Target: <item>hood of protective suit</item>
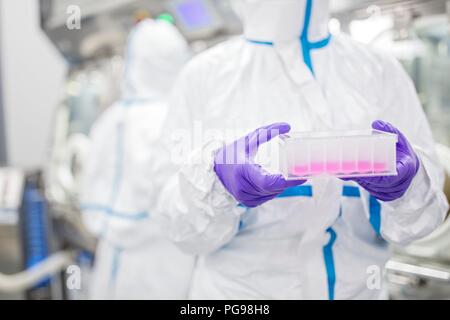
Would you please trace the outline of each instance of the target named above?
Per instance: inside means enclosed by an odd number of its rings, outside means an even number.
[[[180,70],[187,61],[191,54],[187,43],[176,27],[165,21],[146,19],[137,24],[130,34],[126,54],[124,88],[124,98],[129,99],[166,99]]]
[[[287,42],[297,40],[302,36],[311,42],[321,41],[329,35],[328,24],[330,13],[329,0],[232,0],[233,7],[243,21],[244,29],[244,34],[247,39],[257,41],[282,42]]]

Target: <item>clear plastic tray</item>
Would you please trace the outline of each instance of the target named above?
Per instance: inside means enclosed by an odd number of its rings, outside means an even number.
[[[398,135],[375,130],[365,131],[329,132],[316,132],[294,133],[281,136],[280,157],[280,169],[285,178],[289,180],[299,180],[324,175],[346,178],[357,177],[392,176],[397,175],[396,166],[396,144],[398,140]]]

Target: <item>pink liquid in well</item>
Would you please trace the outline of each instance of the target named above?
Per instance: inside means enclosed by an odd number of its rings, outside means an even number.
[[[298,165],[300,166],[295,166],[291,171],[290,169],[291,174],[297,176],[306,176],[310,174],[310,171],[308,166],[306,165]]]
[[[311,163],[311,173],[314,174],[320,174],[325,172],[325,164],[321,162],[315,162]]]
[[[339,173],[340,169],[340,163],[338,162],[328,162],[326,165],[326,172],[329,173],[334,174]]]
[[[388,168],[387,164],[382,162],[378,162],[374,163],[373,168],[371,162],[367,161],[351,162],[342,162],[342,169],[339,162],[333,162],[321,163],[323,162],[312,163],[310,168],[306,165],[301,165],[295,166],[290,170],[290,174],[296,176],[310,176],[324,174],[328,174],[332,175],[339,174],[348,174],[377,173],[381,173],[386,172]]]
[[[362,161],[358,162],[358,172],[364,173],[371,172],[372,172],[372,165],[370,161]]]
[[[375,162],[374,165],[374,172],[376,173],[380,173],[388,171],[388,165],[386,163],[380,162]]]
[[[355,160],[355,162],[351,161],[349,162],[347,161],[342,163],[342,172],[346,174],[348,174],[353,173],[357,171],[357,164]]]

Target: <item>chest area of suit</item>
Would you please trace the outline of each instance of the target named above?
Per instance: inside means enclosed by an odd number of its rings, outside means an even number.
[[[217,81],[212,81],[211,86],[207,92],[202,115],[208,123],[218,124],[219,127],[232,128],[253,128],[279,121],[288,122],[292,127],[294,131],[314,131],[358,129],[368,128],[373,120],[377,118],[378,109],[376,96],[367,89],[367,84],[363,79],[359,81],[346,74],[345,68],[340,66],[336,59],[321,58],[316,61],[322,61],[322,77],[306,81],[296,75],[305,72],[300,59],[287,69],[282,61],[276,61],[260,63],[256,61],[249,63],[243,67],[236,67],[235,72],[221,75]],[[324,67],[327,71],[324,77]]]

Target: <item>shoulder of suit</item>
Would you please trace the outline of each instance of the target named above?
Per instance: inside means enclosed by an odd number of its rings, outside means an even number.
[[[374,77],[383,77],[386,71],[392,72],[401,71],[401,66],[395,57],[387,52],[375,47],[372,45],[359,42],[346,35],[342,34],[334,37],[334,53],[340,63],[346,63],[352,66],[352,69],[361,72],[369,74]]]
[[[218,44],[198,54],[194,57],[188,62],[184,71],[186,73],[211,72],[217,67],[221,67],[228,61],[234,57],[238,57],[242,50],[242,47],[245,42],[243,41],[241,37],[233,37],[233,38]]]

